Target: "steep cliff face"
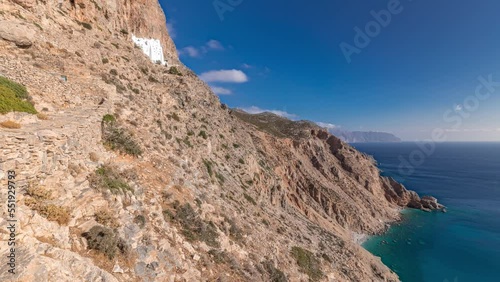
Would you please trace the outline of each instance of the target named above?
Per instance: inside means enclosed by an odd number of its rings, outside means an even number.
[[[62,1],[61,9],[58,9],[59,5],[59,1],[55,0],[14,0],[13,2],[24,8],[40,20],[45,22],[49,22],[48,17],[54,16],[58,17],[53,13],[59,13],[80,23],[85,24],[99,28],[102,34],[112,35],[115,34],[128,35],[133,34],[138,37],[157,39],[161,41],[165,54],[163,55],[171,61],[177,62],[178,58],[175,46],[166,28],[166,19],[163,11],[157,0],[75,0],[71,1],[67,0]]]
[[[386,229],[388,223],[399,219],[399,209],[403,207],[439,208],[432,198],[422,199],[393,180],[382,177],[371,159],[310,122],[292,122],[270,114],[252,115],[228,109],[192,71],[180,64],[177,72],[152,62],[132,43],[131,33],[147,38],[161,38],[167,57],[176,61],[175,48],[165,29],[163,14],[156,1],[76,1],[74,9],[67,0],[60,10],[53,1],[18,0],[0,2],[0,38],[0,74],[12,81],[25,85],[39,114],[11,113],[0,115],[0,122],[11,121],[19,124],[20,128],[0,128],[0,181],[5,184],[7,170],[16,171],[19,228],[17,232],[17,273],[10,276],[5,263],[0,265],[0,280],[7,281],[297,281],[397,281],[398,277],[377,259],[357,245],[353,238],[360,234],[374,234]],[[9,251],[5,241],[10,235],[1,231],[0,254],[3,258]],[[0,224],[6,225],[7,211],[2,205]],[[5,203],[8,191],[1,189],[0,196]]]

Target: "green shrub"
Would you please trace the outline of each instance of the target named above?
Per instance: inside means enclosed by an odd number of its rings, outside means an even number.
[[[216,250],[217,249],[213,249],[208,252],[208,253],[211,257],[215,263],[219,264],[226,263],[230,261],[230,259],[226,253],[227,252]]]
[[[91,24],[84,22],[78,22],[78,24],[85,28],[89,30],[92,30],[92,28]]]
[[[170,74],[182,76],[182,73],[176,68],[178,67],[173,66],[171,68],[170,66],[168,73]]]
[[[180,117],[176,114],[178,113],[173,113],[166,116],[170,119],[174,119],[174,120],[179,122],[180,121]]]
[[[223,175],[219,173],[216,173],[216,177],[219,181],[221,185],[222,184],[225,182],[225,179]]]
[[[206,132],[202,130],[202,131],[199,132],[198,136],[202,137],[203,139],[207,139],[208,137],[208,136]]]
[[[116,194],[126,193],[128,191],[134,191],[128,184],[120,173],[116,171],[116,169],[108,165],[103,166],[98,168],[89,178],[90,185],[91,187],[100,191],[104,191],[109,190],[111,193]]]
[[[245,164],[244,160],[241,158],[239,158],[238,162],[241,164]]]
[[[203,162],[207,169],[208,174],[211,176],[213,175],[212,164],[211,162],[207,160],[203,160]]]
[[[257,205],[257,202],[249,195],[245,193],[244,194],[244,198],[248,201],[254,205]]]
[[[166,209],[164,210],[163,211],[163,215],[166,221],[167,221],[171,222],[175,220],[175,216],[170,210]]]
[[[32,23],[41,30],[43,31],[43,28],[37,23]]]
[[[116,69],[111,69],[110,72],[111,75],[116,75],[114,76],[118,75],[118,73]]]
[[[110,122],[114,122],[116,121],[116,117],[115,119],[114,115],[110,114],[107,114],[103,116],[102,122],[106,123]]]
[[[183,140],[182,138],[182,142],[187,145],[187,146],[191,148],[193,147],[190,141],[189,142],[189,138],[187,135]]]
[[[229,225],[229,234],[231,238],[237,241],[239,241],[243,240],[243,230],[239,228],[234,220],[227,218],[225,220]]]
[[[4,77],[0,76],[0,114],[5,114],[12,111],[21,112],[36,114],[37,112],[33,106],[29,101],[30,98],[25,87],[8,79]]]
[[[115,76],[110,75],[105,73],[104,73],[100,75],[102,76],[101,77],[104,82],[108,84],[113,85],[116,87],[116,91],[119,93],[124,93],[127,89],[123,84],[120,79],[119,79]]]
[[[160,82],[154,77],[150,75],[148,79],[149,82],[158,83]]]
[[[112,230],[108,228],[96,225],[87,232],[81,235],[87,240],[89,248],[99,251],[106,255],[109,259],[113,259],[115,256],[118,250],[123,254],[127,253],[128,248],[123,240]]]
[[[109,59],[107,58],[103,58],[102,61],[103,64],[105,64],[109,63]]]
[[[235,143],[234,143],[233,146],[234,148],[238,148],[242,145]]]
[[[146,223],[146,218],[142,215],[137,215],[134,219],[134,223],[136,223],[140,228],[144,228],[144,227]]]
[[[311,281],[319,281],[323,277],[323,273],[320,268],[320,262],[315,258],[313,253],[300,247],[294,246],[291,250],[291,254],[295,259],[300,271],[308,275]]]
[[[267,272],[269,276],[271,282],[287,282],[288,280],[285,275],[281,270],[277,269],[271,261],[267,260],[263,262],[262,263],[262,264]]]
[[[213,247],[218,248],[220,245],[218,241],[218,236],[217,230],[215,226],[212,222],[207,223],[200,219],[198,215],[194,210],[188,202],[182,206],[178,207],[175,215],[174,220],[180,224],[182,228],[182,234],[190,241],[203,241],[209,246]]]
[[[16,98],[23,99],[29,99],[29,95],[28,95],[26,87],[22,85],[12,81],[4,77],[0,76],[0,85],[1,85],[9,89],[15,94]]]
[[[131,134],[126,130],[118,125],[114,116],[108,114],[104,116],[101,124],[102,132],[102,136],[105,145],[109,147],[110,149],[134,156],[138,156],[142,154],[142,150],[137,142],[133,138]]]

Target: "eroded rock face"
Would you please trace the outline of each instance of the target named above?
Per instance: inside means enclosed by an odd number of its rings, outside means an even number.
[[[396,275],[353,241],[353,234],[374,234],[385,230],[387,224],[399,220],[399,208],[406,207],[429,209],[439,207],[434,198],[421,198],[393,180],[381,177],[373,160],[309,122],[294,122],[270,115],[244,116],[224,107],[206,84],[181,63],[178,67],[181,76],[155,64],[132,44],[131,34],[160,38],[172,61],[177,59],[174,46],[166,31],[163,14],[156,1],[93,0],[76,1],[74,7],[67,1],[59,8],[54,1],[39,1],[27,9],[12,1],[1,1],[0,22],[19,22],[36,32],[30,40],[32,44],[28,49],[17,48],[11,41],[0,40],[0,74],[26,86],[41,116],[17,113],[0,116],[0,122],[11,120],[22,125],[19,129],[0,129],[0,182],[4,183],[7,170],[15,170],[18,175],[18,214],[20,226],[18,233],[22,269],[16,277],[8,276],[2,264],[0,281],[32,281],[36,278],[49,281],[215,281],[268,281],[273,277],[287,277],[289,281],[306,281],[310,279],[291,254],[292,248],[312,257],[322,281],[398,281]],[[83,234],[97,225],[112,228],[125,251],[111,260],[98,251],[89,249],[89,243]],[[116,122],[113,138],[120,140],[127,133],[125,142],[133,142],[141,148],[142,156],[123,155],[102,135],[103,121]],[[61,223],[48,215],[44,204],[67,209],[69,216],[67,223]],[[96,181],[96,175],[103,174],[103,165],[117,170],[111,181]],[[5,257],[9,246],[0,243],[0,256]],[[5,226],[6,210],[0,211],[0,225]],[[0,189],[0,199],[6,199],[6,189]],[[9,235],[0,232],[1,241],[5,241]],[[123,189],[122,193],[111,193],[112,189]]]

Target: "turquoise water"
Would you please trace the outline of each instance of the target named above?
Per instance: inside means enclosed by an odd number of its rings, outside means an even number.
[[[411,152],[420,149],[415,143],[402,143],[398,144],[353,144],[357,149],[374,156],[385,175],[390,176],[401,182],[408,188],[416,191],[421,195],[433,195],[449,208],[447,213],[429,213],[413,210],[404,210],[403,221],[395,225],[385,235],[373,237],[363,246],[375,255],[381,257],[383,262],[397,273],[403,282],[438,281],[460,282],[471,281],[500,281],[500,143],[449,143],[437,144],[435,151],[426,158],[424,163],[414,167],[414,172],[408,175],[407,170],[400,171],[401,157],[408,159]]]

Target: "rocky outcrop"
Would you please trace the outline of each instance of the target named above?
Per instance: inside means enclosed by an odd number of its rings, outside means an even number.
[[[385,192],[385,196],[388,201],[396,204],[402,207],[405,207],[427,211],[439,210],[443,210],[445,207],[437,202],[436,198],[429,196],[425,196],[421,198],[419,196],[416,192],[407,190],[403,185],[397,182],[391,178],[383,177],[383,185]]]
[[[34,30],[21,22],[15,21],[0,21],[0,39],[3,39],[7,41],[13,42],[17,46],[23,48],[29,48],[32,44],[32,39],[34,36]]]
[[[176,59],[175,51],[164,25],[163,14],[156,1],[75,1],[75,8],[66,0],[60,10],[52,1],[20,6],[17,1],[2,1],[1,22],[21,22],[36,32],[31,39],[31,48],[19,48],[10,41],[0,40],[0,74],[25,86],[40,116],[13,112],[0,117],[0,121],[14,121],[22,127],[14,129],[0,128],[0,182],[5,184],[7,170],[16,170],[17,176],[19,266],[16,276],[10,276],[2,263],[0,281],[30,281],[35,278],[51,281],[269,281],[275,276],[291,281],[307,281],[311,278],[322,281],[397,281],[397,276],[353,240],[354,234],[377,234],[399,218],[401,207],[429,208],[439,206],[434,199],[419,197],[391,179],[381,177],[373,160],[310,122],[295,122],[267,114],[253,116],[227,109],[201,80],[190,70],[179,63],[180,75],[152,62],[140,49],[134,47],[130,34],[134,32],[143,37],[161,37],[170,58]],[[102,248],[87,234],[96,226],[106,228],[112,240]],[[298,264],[294,254],[305,256],[315,269],[306,270]],[[108,121],[117,126],[109,136],[101,134]],[[6,225],[7,209],[0,211],[0,225]],[[0,256],[5,257],[9,250],[7,244],[0,244]],[[0,198],[5,202],[8,190],[0,188]],[[3,230],[0,235],[4,243],[10,235]],[[129,143],[141,149],[129,153]],[[66,220],[57,220],[62,213]]]

